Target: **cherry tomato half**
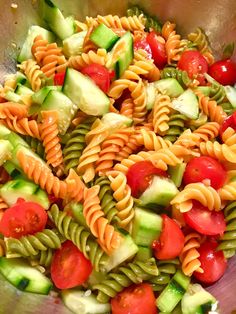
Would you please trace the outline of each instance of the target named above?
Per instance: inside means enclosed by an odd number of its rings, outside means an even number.
[[[215,159],[211,157],[205,156],[199,156],[201,157],[196,157],[190,160],[186,167],[183,178],[184,184],[194,183],[197,182],[201,182],[206,179],[210,179],[210,183],[213,188],[218,189],[222,187],[226,181],[227,173],[221,163],[220,163]]]
[[[150,46],[149,43],[148,43],[146,38],[144,38],[139,40],[138,40],[134,42],[134,50],[142,49],[146,51],[149,58],[152,59],[152,51]]]
[[[143,284],[133,285],[125,289],[116,295],[111,301],[112,314],[157,314],[157,308],[155,302],[155,296],[152,289],[150,285],[146,283],[141,283]]]
[[[226,118],[221,126],[220,130],[220,134],[222,137],[223,132],[229,127],[234,128],[232,129],[236,130],[236,112],[234,112],[234,113]]]
[[[203,74],[207,72],[208,70],[208,64],[206,60],[203,56],[199,51],[189,50],[183,52],[177,66],[178,68],[187,72],[190,78],[196,78],[202,86],[205,82],[205,79]]]
[[[56,73],[54,76],[54,85],[58,86],[62,86],[64,83],[65,76],[65,72],[59,72],[61,73]]]
[[[200,255],[198,258],[201,263],[201,268],[202,268],[204,272],[203,273],[195,272],[194,273],[194,277],[201,282],[208,284],[211,284],[215,282],[220,279],[223,275],[225,271],[227,266],[227,262],[224,256],[223,251],[216,251],[217,246],[218,244],[216,241],[212,240],[210,241],[205,242],[196,250],[198,251]]]
[[[65,241],[62,245],[60,249],[56,250],[55,254],[54,254],[51,266],[51,274],[52,280],[56,287],[60,289],[67,289],[75,287],[84,283],[92,272],[92,265],[90,261],[86,259],[82,252],[70,241]]]
[[[226,229],[226,225],[223,212],[221,211],[217,212],[215,211],[211,211],[207,208],[202,205],[201,203],[195,201],[194,200],[192,209],[190,211],[183,213],[184,219],[187,224],[195,230],[202,234],[207,235],[222,235]]]
[[[107,68],[99,64],[93,63],[83,68],[81,71],[84,75],[88,75],[103,92],[106,93],[108,92],[110,85],[110,74]]]
[[[167,56],[165,46],[165,42],[164,38],[158,35],[153,31],[149,33],[148,32],[147,39],[146,39],[151,49],[152,55],[153,60],[154,58],[154,62],[157,66],[157,67],[161,69],[166,65],[167,61]]]
[[[182,250],[184,246],[184,242],[185,240],[183,232],[175,221],[167,216],[168,215],[163,214],[162,216],[163,220],[163,225],[161,234],[159,240],[154,240],[152,247],[154,250],[154,254],[156,258],[161,260],[168,259],[176,258],[179,255]]]
[[[9,208],[5,211],[0,222],[0,232],[6,237],[20,238],[22,236],[35,233],[41,231],[45,228],[47,220],[47,214],[44,208],[38,204],[33,202],[26,202],[20,198],[16,204]]]
[[[131,189],[132,196],[138,198],[146,189],[150,184],[154,175],[167,176],[166,172],[157,168],[149,161],[140,161],[131,166],[128,171],[126,175],[127,179],[127,182]]]
[[[221,60],[214,63],[209,67],[209,71],[208,72],[210,76],[211,76],[222,85],[234,85],[236,82],[236,63],[229,59],[225,59],[227,60]]]

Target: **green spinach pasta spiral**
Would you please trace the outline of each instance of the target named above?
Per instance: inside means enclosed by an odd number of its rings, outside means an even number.
[[[232,257],[236,252],[236,201],[231,203],[224,209],[224,213],[226,222],[226,229],[223,236],[222,235],[221,241],[217,248],[219,250],[223,250],[224,252],[225,257],[228,258]]]
[[[88,118],[82,123],[77,126],[76,127],[71,133],[63,150],[64,161],[65,167],[65,171],[68,172],[70,168],[77,168],[81,154],[86,145],[85,141],[85,137],[86,135],[90,130],[92,124],[94,120],[94,118]]]
[[[32,150],[42,158],[46,157],[45,156],[45,152],[42,142],[37,139],[30,136],[25,136],[24,138],[27,143],[28,143]]]
[[[165,67],[161,72],[161,77],[162,79],[171,78],[175,78],[179,83],[182,87],[187,88],[192,82],[192,81],[189,77],[186,71],[183,71],[173,67]]]
[[[48,212],[48,216],[54,223],[59,231],[66,239],[71,241],[82,251],[86,258],[90,260],[93,265],[95,270],[98,271],[102,270],[102,266],[106,263],[106,256],[95,240],[92,236],[91,233],[86,230],[84,226],[82,226],[77,223],[65,212],[60,212],[58,206],[54,204]]]
[[[29,260],[30,260],[37,264],[45,267],[49,267],[51,264],[54,252],[54,250],[53,249],[49,249],[45,251],[40,251],[38,255],[33,257],[34,258],[30,257]]]
[[[107,176],[103,176],[98,178],[94,181],[94,185],[99,185],[100,187],[99,196],[101,208],[109,222],[117,222],[119,218],[117,216],[116,202],[114,201],[112,188],[111,190],[110,185],[110,181]]]
[[[164,137],[165,140],[168,140],[172,142],[172,143],[176,141],[180,134],[182,134],[185,129],[185,121],[189,119],[185,116],[185,115],[177,113],[175,113],[171,115],[168,123],[169,127],[169,128]]]
[[[210,89],[210,94],[209,96],[211,100],[215,100],[218,104],[221,104],[226,96],[224,86],[220,85],[222,84],[215,83],[214,85],[213,83]]]
[[[221,103],[221,107],[222,107],[224,111],[228,116],[234,113],[236,109],[232,106],[232,104],[228,102],[223,102],[225,103]]]
[[[151,284],[154,291],[162,291],[169,282],[170,281],[172,276],[175,274],[177,269],[180,264],[179,260],[177,259],[171,259],[173,260],[168,260],[158,261],[157,264],[159,272],[160,272],[159,275],[150,279],[149,282]]]
[[[13,254],[16,253],[24,257],[29,257],[37,255],[42,251],[47,251],[49,247],[50,248],[53,249],[57,249],[61,247],[61,243],[64,239],[60,236],[56,230],[46,229],[44,229],[44,230],[33,235],[22,236],[20,239],[11,238],[7,238],[5,241],[6,243],[7,253]]]
[[[159,273],[154,257],[145,262],[137,261],[118,268],[116,272],[112,273],[112,272],[108,274],[107,278],[99,284],[95,284],[92,288],[94,290],[98,290],[97,300],[102,303],[108,303],[109,299],[115,297],[116,294],[123,290],[123,288],[128,287],[133,283],[137,284],[143,282],[141,281],[147,280],[154,276],[157,276]]]

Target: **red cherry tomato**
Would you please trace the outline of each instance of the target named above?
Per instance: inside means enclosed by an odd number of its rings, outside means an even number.
[[[194,183],[197,182],[201,182],[206,179],[210,179],[210,183],[213,188],[218,189],[222,187],[226,181],[227,173],[222,164],[218,162],[218,161],[211,157],[205,156],[199,156],[201,157],[196,157],[191,160],[190,161],[187,165],[184,174],[183,178],[184,184]]]
[[[202,234],[207,235],[222,235],[226,229],[226,225],[223,212],[221,211],[217,212],[215,211],[211,211],[200,203],[198,202],[193,202],[193,206],[191,210],[185,213],[183,213],[184,219],[187,224],[195,230]]]
[[[168,215],[163,214],[162,216],[163,220],[163,225],[161,234],[159,240],[154,240],[153,244],[154,254],[156,258],[161,260],[168,259],[176,258],[180,253],[182,250],[184,246],[184,242],[185,240],[184,235],[179,226],[175,221],[167,216]]]
[[[112,314],[157,314],[157,308],[155,302],[155,296],[152,289],[150,285],[146,283],[141,283],[143,284],[133,285],[125,289],[116,295],[111,301]]]
[[[82,252],[70,241],[65,241],[62,245],[60,249],[56,250],[55,254],[54,254],[51,266],[51,274],[52,280],[56,287],[60,289],[67,289],[75,287],[84,283],[92,272],[92,265],[90,261],[86,259]]]
[[[236,130],[236,112],[234,112],[234,113],[226,118],[221,126],[220,130],[220,134],[222,137],[223,132],[229,127],[234,128],[232,129]]]
[[[150,46],[149,43],[148,43],[146,38],[145,38],[138,40],[134,42],[134,50],[142,49],[146,51],[148,55],[149,58],[152,59],[152,51]]]
[[[108,92],[110,85],[110,73],[107,68],[99,64],[97,64],[93,63],[83,68],[81,71],[84,75],[88,75],[103,92],[106,93]]]
[[[157,66],[157,67],[161,69],[166,65],[167,61],[167,56],[165,46],[165,42],[164,38],[158,35],[153,31],[147,35],[147,42],[149,45],[151,49],[152,55],[153,60],[154,58],[154,62]]]
[[[166,172],[157,168],[149,161],[142,161],[136,163],[130,167],[126,175],[127,179],[127,182],[131,189],[132,196],[138,198],[146,189],[150,184],[152,180],[153,175],[167,176]]]
[[[207,72],[208,70],[208,64],[206,60],[203,56],[199,51],[188,50],[183,52],[177,66],[178,66],[178,68],[187,72],[190,78],[195,78],[199,81],[201,85],[205,83],[205,79],[203,74]]]
[[[214,63],[209,67],[209,71],[208,72],[210,76],[211,76],[222,85],[234,85],[236,82],[236,63],[229,59],[225,59],[227,60],[221,60]]]
[[[16,204],[9,208],[5,211],[0,222],[0,232],[6,237],[20,238],[22,236],[35,233],[41,231],[45,228],[47,220],[47,214],[44,208],[38,204],[33,202],[26,202],[20,198]]]
[[[216,251],[217,245],[218,245],[217,241],[213,240],[205,242],[197,249],[200,255],[198,258],[201,263],[201,268],[202,268],[204,272],[203,273],[195,272],[194,273],[194,277],[202,283],[211,284],[215,282],[221,278],[225,271],[227,266],[227,262],[224,256],[223,251]]]
[[[65,76],[65,72],[59,72],[61,73],[56,73],[54,76],[54,85],[58,86],[62,86],[64,83]]]

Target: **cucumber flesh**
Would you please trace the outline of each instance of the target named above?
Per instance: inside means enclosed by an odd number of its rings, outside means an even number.
[[[4,168],[13,179],[14,177],[14,179],[22,176],[22,175],[19,169],[16,168],[14,164],[10,161],[6,161],[3,166]]]
[[[32,99],[33,103],[40,105],[42,105],[45,99],[50,91],[53,90],[61,91],[61,86],[46,86],[40,89],[40,90],[36,92],[32,95]]]
[[[34,93],[31,89],[19,83],[18,83],[16,87],[15,92],[18,95],[33,95]]]
[[[231,104],[233,108],[236,108],[236,88],[233,87],[228,85],[229,86],[226,86],[224,87],[226,95],[226,96],[228,100]]]
[[[129,127],[132,125],[133,121],[132,119],[120,114],[109,112],[104,115],[101,120],[105,125],[108,125],[113,128],[120,128],[123,126]]]
[[[9,141],[8,140],[0,139],[0,166],[2,166],[6,161],[7,160],[11,159],[13,147]]]
[[[185,163],[180,163],[175,166],[171,166],[168,168],[168,172],[170,176],[170,179],[173,181],[177,188],[181,186],[183,177],[187,164]]]
[[[188,89],[182,93],[178,98],[173,100],[172,103],[172,107],[176,110],[183,114],[187,117],[194,120],[198,118],[199,114],[199,106],[197,97],[191,89]]]
[[[133,221],[132,238],[133,238],[135,243],[139,246],[143,246],[150,247],[153,241],[158,238],[161,232],[162,228],[162,220],[161,216],[160,216],[155,213],[139,208],[135,208],[134,223]]]
[[[19,289],[28,292],[43,294],[47,295],[50,291],[52,287],[52,283],[49,279],[36,269],[28,265],[24,260],[17,258],[10,258],[0,257],[0,271],[5,278],[12,284]]]
[[[105,25],[104,24],[100,24],[99,26],[95,28],[95,29],[90,36],[90,40],[94,43],[99,47],[103,48],[109,51],[119,38],[119,36],[115,34],[112,30]]]
[[[146,100],[147,98],[146,104],[146,108],[147,110],[151,110],[153,107],[156,99],[157,91],[155,87],[155,83],[153,81],[152,83],[148,83],[145,87],[146,87]]]
[[[78,314],[107,314],[111,313],[111,307],[109,303],[102,304],[97,301],[96,296],[92,294],[93,293],[87,295],[86,292],[73,289],[69,290],[66,290],[62,291],[62,298],[65,304],[73,313]]]
[[[167,95],[172,98],[172,97],[174,98],[180,96],[184,91],[184,90],[177,80],[173,78],[165,78],[167,79],[162,79],[158,81],[154,82],[154,85],[161,94]]]
[[[34,183],[23,179],[15,179],[4,184],[0,189],[0,194],[3,199],[8,205],[9,206],[11,206],[15,204],[18,198],[22,198],[26,201],[34,202],[39,204],[40,205],[45,209],[49,209],[50,203],[47,194],[44,190],[40,189],[40,187]]]
[[[82,54],[83,50],[83,45],[84,39],[87,33],[87,31],[81,31],[83,32],[76,33],[72,35],[64,40],[63,41],[63,51],[67,58],[68,58],[71,56],[78,55]]]
[[[106,95],[90,78],[75,70],[69,67],[66,72],[64,83],[62,90],[65,95],[70,98],[73,103],[77,106],[77,108],[89,115],[95,116],[99,116],[109,112],[110,100]]]

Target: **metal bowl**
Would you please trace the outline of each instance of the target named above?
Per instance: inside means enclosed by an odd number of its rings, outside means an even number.
[[[103,0],[99,1],[95,0],[53,0],[63,11],[65,15],[73,15],[78,19],[83,19],[86,15],[90,16],[112,14],[124,15],[128,5],[140,4],[145,10],[153,15],[157,15],[161,21],[171,20],[177,23],[177,31],[184,36],[197,27],[203,28],[208,36],[216,56],[219,56],[223,45],[235,41],[236,35],[236,0],[163,0],[129,1],[121,0],[117,1]],[[30,25],[35,24],[43,26],[44,24],[40,17],[40,12],[37,0],[0,0],[0,71],[0,80],[3,81],[6,74],[14,72],[15,68],[15,60]],[[59,298],[49,296],[48,297],[21,292],[10,285],[0,275],[0,314],[39,314],[44,313],[65,314],[72,313],[64,307]],[[223,278],[214,285],[208,288],[220,301],[221,311],[224,314],[232,313],[236,308],[236,257],[229,261],[227,271]],[[236,60],[236,54],[232,57]],[[17,9],[13,4],[17,4]]]

